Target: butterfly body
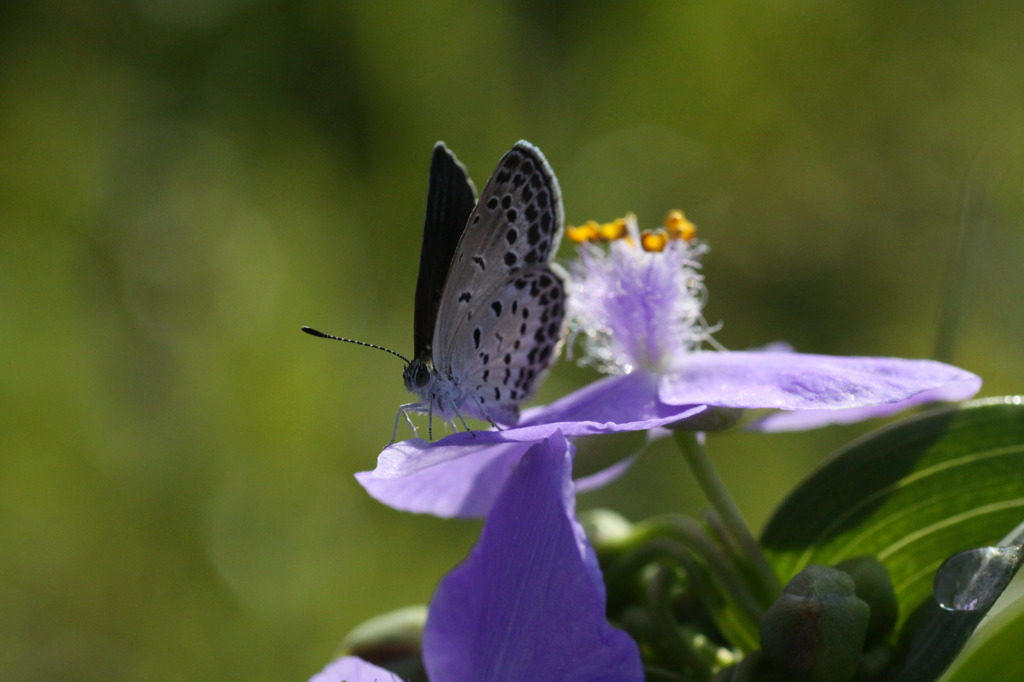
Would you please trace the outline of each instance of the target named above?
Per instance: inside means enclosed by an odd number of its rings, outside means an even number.
[[[557,353],[564,315],[564,275],[551,261],[562,233],[563,215],[558,182],[539,149],[521,140],[502,159],[478,199],[464,168],[442,143],[436,144],[432,160],[414,320],[414,356],[402,375],[406,388],[417,396],[419,402],[403,406],[400,415],[409,410],[436,415],[448,422],[468,416],[501,426],[518,422],[518,404],[530,395]]]

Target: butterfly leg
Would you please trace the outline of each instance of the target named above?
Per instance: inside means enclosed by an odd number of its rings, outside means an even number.
[[[393,431],[389,446],[395,443],[397,439],[397,434],[400,418],[404,418],[412,431],[414,437],[418,437],[418,430],[408,413],[422,406],[418,403],[410,403],[399,406],[395,419]]]
[[[476,436],[475,432],[469,427],[461,413],[457,411],[456,415],[463,428],[467,431],[470,432],[473,437],[477,437]],[[454,427],[454,424],[451,425]]]
[[[495,430],[500,431],[505,430],[494,421],[483,407],[476,396],[472,394],[470,394],[478,408],[480,414],[482,414],[486,420]],[[464,427],[465,425],[464,419],[463,422]],[[462,420],[461,414],[459,416]],[[467,430],[469,430],[467,426]]]
[[[456,411],[455,414],[461,424],[466,431],[470,432],[473,437],[476,437],[475,433],[468,425],[460,412]],[[444,420],[444,423],[448,426],[449,432],[457,434],[458,430],[455,424],[454,420]],[[432,410],[431,408],[429,427],[429,432],[428,434],[431,441],[432,439]]]

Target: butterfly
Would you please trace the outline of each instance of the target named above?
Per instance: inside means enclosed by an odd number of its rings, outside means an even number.
[[[478,198],[464,166],[442,142],[436,143],[431,160],[425,222],[415,298],[414,328],[414,355],[403,372],[404,385],[419,401],[401,406],[394,426],[403,415],[416,433],[408,412],[428,413],[431,426],[435,415],[452,425],[456,417],[468,431],[464,417],[478,418],[496,427],[514,425],[519,419],[519,403],[528,398],[546,373],[559,348],[565,311],[564,273],[552,261],[563,231],[563,209],[558,181],[540,150],[526,141],[519,141],[503,157]],[[336,338],[304,327],[312,335]]]

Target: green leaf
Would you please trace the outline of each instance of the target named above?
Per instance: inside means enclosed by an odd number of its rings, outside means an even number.
[[[1024,399],[1017,397],[976,401],[959,408],[948,408],[899,422],[860,439],[835,455],[786,499],[770,520],[760,541],[784,582],[810,563],[830,565],[846,558],[864,555],[876,556],[888,569],[901,603],[918,603],[931,594],[933,573],[946,558],[961,550],[993,545],[1024,518]]]
[[[784,501],[763,532],[762,545],[783,581],[811,563],[831,565],[849,557],[874,556],[888,568],[901,608],[899,628],[913,615],[904,644],[904,661],[928,661],[926,666],[917,665],[913,679],[934,679],[957,653],[987,610],[943,611],[932,597],[933,580],[938,567],[949,557],[965,549],[993,546],[1024,519],[1024,399],[1016,397],[976,401],[960,407],[946,408],[894,424],[858,440],[834,456]]]

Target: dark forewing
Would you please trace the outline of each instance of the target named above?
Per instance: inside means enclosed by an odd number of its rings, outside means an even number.
[[[430,170],[426,212],[420,263],[415,298],[414,329],[414,359],[432,352],[433,334],[443,289],[454,254],[475,204],[475,189],[463,166],[441,141],[434,146]]]

